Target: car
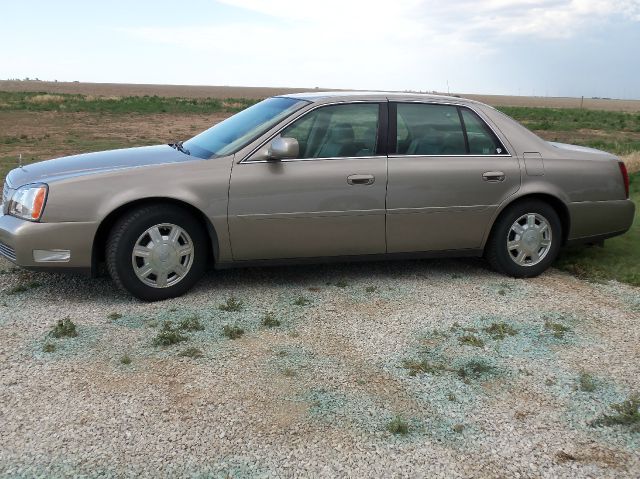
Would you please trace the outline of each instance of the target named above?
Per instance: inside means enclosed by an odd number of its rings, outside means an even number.
[[[600,242],[630,229],[636,208],[629,198],[629,179],[623,162],[609,153],[588,148],[544,141],[508,116],[485,104],[457,97],[403,93],[317,92],[276,96],[257,103],[184,142],[63,157],[16,168],[6,176],[0,220],[0,254],[21,267],[34,270],[99,272],[103,263],[117,285],[146,302],[185,294],[209,268],[339,260],[449,256],[484,256],[495,269],[509,276],[524,278],[539,275],[552,264],[563,244]]]

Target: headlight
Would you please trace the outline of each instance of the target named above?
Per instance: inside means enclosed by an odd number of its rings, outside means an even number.
[[[45,184],[31,184],[20,187],[16,190],[9,201],[8,210],[8,214],[15,216],[19,218],[31,221],[38,221],[41,217],[45,205],[49,187]]]

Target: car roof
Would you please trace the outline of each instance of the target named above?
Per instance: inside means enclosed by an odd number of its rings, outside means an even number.
[[[365,99],[370,100],[400,100],[438,102],[477,103],[476,101],[456,96],[407,92],[371,91],[315,91],[311,92],[307,92],[279,95],[281,97],[295,98],[316,103],[324,102],[332,100],[361,100]]]

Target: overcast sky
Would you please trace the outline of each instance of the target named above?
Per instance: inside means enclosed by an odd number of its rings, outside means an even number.
[[[65,81],[263,86],[445,91],[463,93],[640,98],[640,0],[397,0],[382,2],[370,0],[323,0],[309,3],[302,0],[113,0],[101,2],[64,0],[48,1],[23,0],[3,2],[0,32],[0,78],[35,78]]]

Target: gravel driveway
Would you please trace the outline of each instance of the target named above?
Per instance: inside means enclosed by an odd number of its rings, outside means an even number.
[[[638,477],[640,473],[640,424],[618,407],[640,390],[640,290],[616,283],[593,284],[553,270],[534,280],[514,280],[489,272],[480,261],[417,261],[222,271],[209,273],[194,291],[182,298],[153,304],[141,303],[114,289],[107,277],[95,280],[19,271],[0,261],[0,476],[169,477]],[[53,325],[66,317],[76,325],[77,336],[56,338],[51,333]],[[67,322],[57,333],[73,333]],[[156,344],[184,339],[168,347]]]

